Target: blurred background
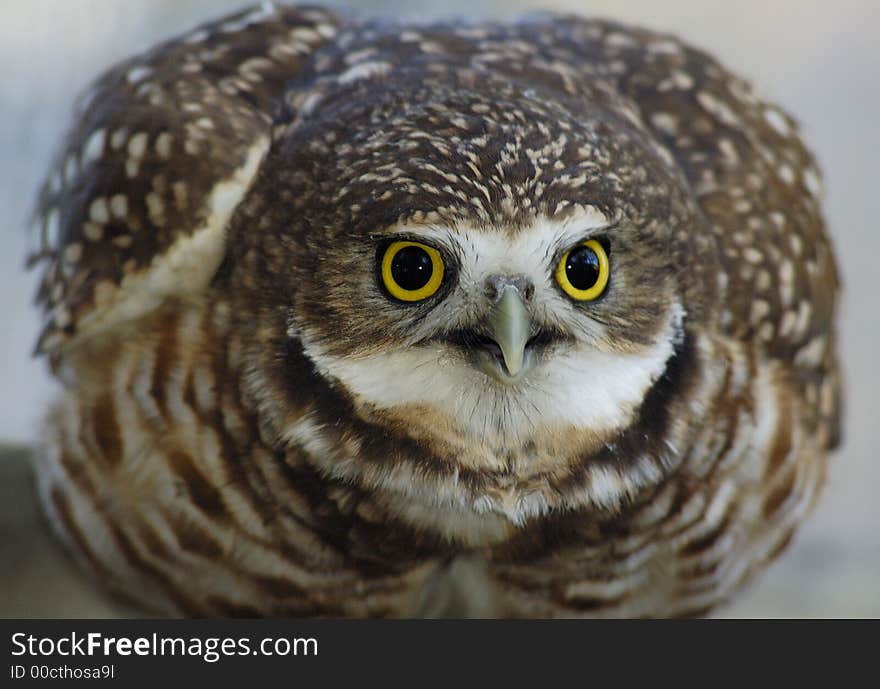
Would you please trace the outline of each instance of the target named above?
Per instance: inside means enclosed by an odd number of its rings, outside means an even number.
[[[371,14],[418,20],[443,17],[506,18],[534,9],[557,9],[622,20],[673,33],[706,50],[752,81],[759,93],[790,111],[800,122],[806,141],[817,156],[826,180],[826,212],[846,291],[840,322],[847,402],[844,448],[835,457],[822,503],[786,554],[735,603],[719,611],[722,616],[797,617],[880,616],[880,462],[876,450],[880,440],[879,393],[880,313],[876,265],[880,250],[880,193],[875,189],[880,158],[880,3],[875,0],[748,0],[713,2],[702,0],[547,0],[543,2],[490,0],[355,0],[330,4]],[[0,0],[0,202],[6,223],[0,232],[0,541],[0,617],[113,617],[133,614],[91,587],[48,536],[36,509],[27,474],[27,445],[40,435],[40,419],[53,387],[41,363],[29,357],[40,324],[31,303],[36,281],[23,268],[26,220],[37,188],[67,123],[73,99],[97,73],[111,64],[206,21],[253,3],[237,0]]]

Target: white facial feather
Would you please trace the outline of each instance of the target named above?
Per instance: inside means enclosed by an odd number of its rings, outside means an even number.
[[[444,344],[410,346],[364,357],[341,357],[328,355],[304,333],[299,333],[305,350],[322,375],[336,379],[361,400],[385,410],[402,405],[423,405],[449,415],[460,431],[496,446],[521,446],[537,427],[579,427],[599,432],[616,430],[625,427],[671,356],[684,313],[677,302],[668,312],[666,325],[653,344],[636,353],[613,351],[604,342],[602,325],[591,320],[579,329],[577,344],[563,344],[540,355],[538,362],[522,381],[508,388],[475,369],[463,354]],[[557,224],[543,219],[539,225],[512,238],[502,233],[475,229],[457,233],[441,228],[400,228],[400,233],[415,234],[442,244],[459,243],[449,251],[456,251],[462,262],[458,286],[436,309],[430,324],[421,325],[412,336],[422,338],[438,321],[453,326],[472,317],[469,309],[485,310],[484,282],[491,275],[527,275],[535,285],[533,303],[545,322],[559,322],[571,327],[571,305],[551,284],[554,257],[593,231],[608,226],[608,219],[593,208]]]
[[[491,276],[516,275],[530,279],[535,288],[533,302],[540,310],[539,315],[551,323],[556,313],[566,320],[570,306],[554,285],[553,278],[554,259],[563,251],[591,235],[597,234],[608,227],[612,221],[593,206],[584,206],[577,212],[560,221],[540,218],[533,227],[512,236],[500,232],[481,230],[473,227],[459,228],[455,231],[439,226],[396,227],[394,233],[421,237],[434,244],[444,247],[461,261],[457,288],[435,309],[436,319],[457,327],[456,320],[470,321],[474,314],[484,312],[486,279]]]

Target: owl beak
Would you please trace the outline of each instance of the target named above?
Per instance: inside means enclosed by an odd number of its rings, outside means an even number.
[[[502,294],[491,311],[488,320],[491,336],[500,348],[507,376],[501,381],[506,383],[513,382],[523,370],[525,361],[526,348],[530,335],[531,319],[518,289],[511,284],[503,289]],[[494,365],[492,376],[498,378],[498,374],[505,374]]]

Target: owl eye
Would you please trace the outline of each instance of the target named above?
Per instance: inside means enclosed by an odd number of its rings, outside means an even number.
[[[441,285],[444,274],[444,264],[439,251],[429,246],[414,241],[395,241],[387,247],[381,261],[381,276],[384,287],[392,297],[405,302],[421,301],[435,294]]]
[[[602,245],[596,240],[591,239],[575,247],[564,254],[557,267],[555,277],[559,285],[568,296],[577,301],[589,301],[598,298],[604,291],[608,283],[610,271],[608,255]]]

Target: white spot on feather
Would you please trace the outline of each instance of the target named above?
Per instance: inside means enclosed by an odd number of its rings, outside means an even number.
[[[63,253],[64,262],[71,264],[77,263],[81,259],[83,251],[82,245],[78,243],[73,243],[66,247]]]
[[[115,194],[110,201],[110,210],[113,216],[118,219],[124,219],[128,213],[128,204],[127,197],[122,194]]]
[[[347,70],[337,77],[337,81],[341,84],[348,84],[360,80],[384,74],[388,72],[391,67],[389,63],[384,61],[376,61],[357,64]]]
[[[82,149],[81,158],[81,165],[84,167],[91,162],[98,159],[102,156],[106,139],[106,130],[102,128],[93,132],[88,138]]]
[[[195,44],[200,43],[204,41],[209,37],[209,33],[204,29],[198,29],[189,34],[184,40],[184,43],[189,44]]]
[[[109,221],[110,217],[108,205],[106,199],[103,197],[98,197],[92,201],[89,207],[89,216],[92,221],[99,224],[105,224]]]
[[[140,65],[132,68],[126,73],[126,79],[130,84],[134,85],[142,81],[153,74],[153,69],[147,66]]]
[[[788,122],[784,115],[774,108],[767,108],[764,112],[765,121],[782,137],[786,138],[790,136],[792,132]]]
[[[53,249],[58,246],[60,237],[60,215],[58,210],[53,208],[46,217],[44,233],[46,244],[48,248]]]
[[[120,128],[113,131],[110,138],[110,145],[113,150],[118,150],[125,144],[128,134],[128,130],[125,128]]]
[[[813,167],[808,167],[804,173],[804,181],[808,190],[814,198],[819,199],[822,195],[823,189],[821,179],[817,171]]]
[[[157,138],[155,144],[155,149],[160,158],[164,159],[168,159],[171,153],[172,135],[167,132],[162,132]]]
[[[696,97],[698,103],[702,106],[704,110],[718,118],[719,121],[726,125],[736,128],[741,128],[741,121],[729,104],[715,95],[707,91],[699,91]]]
[[[143,155],[146,149],[148,141],[148,135],[144,132],[139,132],[131,137],[128,142],[127,149],[128,154],[134,159],[140,159]]]
[[[83,224],[83,233],[86,238],[92,241],[100,241],[103,236],[103,225],[88,221]]]

